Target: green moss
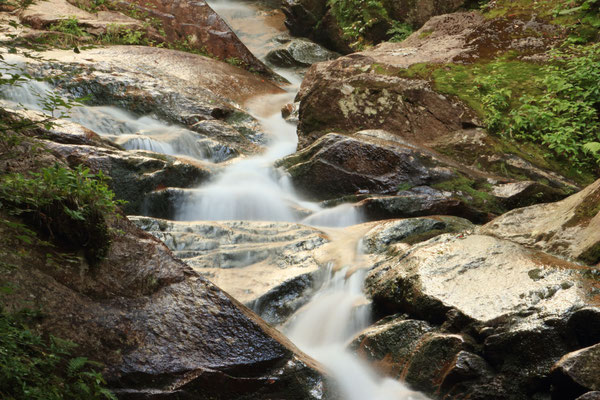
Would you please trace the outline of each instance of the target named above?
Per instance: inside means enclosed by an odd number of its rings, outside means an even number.
[[[498,214],[506,211],[488,191],[491,189],[491,185],[484,181],[475,181],[461,175],[460,174],[457,178],[432,185],[431,186],[439,190],[453,192],[466,203],[471,205],[483,211]]]

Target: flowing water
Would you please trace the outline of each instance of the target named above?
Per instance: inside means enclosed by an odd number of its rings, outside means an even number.
[[[282,106],[292,101],[302,79],[293,72],[282,70],[278,72],[291,82],[284,94],[255,98],[246,104],[247,109],[261,124],[270,139],[266,150],[262,155],[232,160],[212,182],[189,191],[176,217],[182,220],[257,220],[302,222],[315,226],[343,227],[357,224],[362,221],[355,208],[346,204],[325,210],[316,203],[303,200],[295,191],[287,176],[273,166],[275,161],[294,152],[297,145],[296,127],[282,119],[280,111]],[[366,271],[360,263],[360,242],[355,242],[352,249],[344,248],[339,251],[346,260],[335,268],[331,265],[319,290],[312,300],[294,315],[284,330],[299,347],[324,365],[336,379],[340,391],[346,400],[399,400],[424,399],[422,395],[412,392],[396,381],[379,377],[365,364],[345,349],[350,339],[369,324],[370,309],[362,290]],[[73,108],[70,119],[132,150],[141,149],[216,162],[227,160],[230,154],[227,148],[208,138],[179,126],[166,123],[152,116],[137,116],[118,108],[102,106],[90,107]],[[260,57],[277,44],[276,37],[285,32],[282,12],[262,8],[249,2],[222,0],[212,0],[211,5],[220,12],[252,51]],[[44,111],[43,94],[53,91],[45,82],[29,81],[19,87],[3,88],[1,97],[15,107]],[[12,57],[11,61],[17,71],[22,60]]]

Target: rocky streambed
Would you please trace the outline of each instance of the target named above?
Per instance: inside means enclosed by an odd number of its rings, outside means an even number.
[[[429,17],[461,7],[432,7],[433,15],[421,16],[423,27],[402,43],[386,43],[364,52],[342,56],[305,39],[291,38],[283,25],[284,13],[272,5],[234,2],[156,3],[121,2],[118,9],[91,13],[64,1],[53,0],[1,12],[4,73],[24,72],[44,80],[2,87],[2,117],[46,121],[48,92],[67,98],[87,96],[89,101],[52,126],[27,132],[48,150],[41,155],[24,145],[18,158],[1,159],[2,171],[22,172],[53,163],[105,172],[128,217],[109,221],[114,235],[106,260],[93,267],[82,256],[58,268],[43,262],[45,249],[30,245],[20,269],[2,272],[2,278],[20,287],[4,306],[15,309],[27,301],[45,311],[38,330],[77,342],[81,354],[104,363],[106,380],[119,398],[270,399],[593,399],[600,396],[600,180],[584,188],[544,163],[487,132],[473,109],[453,96],[441,93],[427,80],[398,72],[419,64],[475,59],[488,50],[470,40],[476,32],[489,32],[491,22],[472,11]],[[33,57],[22,46],[65,17],[74,14],[90,36],[108,30],[112,23],[138,24],[161,43],[176,43],[183,38],[214,57],[158,47],[113,45],[72,50],[38,49]],[[163,32],[152,28],[118,10],[139,9],[163,22]],[[286,6],[287,26],[293,26],[307,6],[289,1]],[[527,55],[545,53],[551,40],[532,43]],[[514,23],[522,42],[529,29]]]

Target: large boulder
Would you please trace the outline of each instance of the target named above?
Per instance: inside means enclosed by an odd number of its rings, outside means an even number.
[[[18,224],[2,223],[0,249],[4,262],[14,267],[0,269],[0,282],[13,288],[11,295],[3,298],[3,309],[13,311],[26,307],[44,311],[33,327],[42,333],[73,341],[79,345],[74,353],[104,363],[103,372],[110,388],[122,399],[155,399],[178,398],[215,399],[314,399],[329,398],[330,392],[319,366],[248,309],[202,277],[181,261],[159,240],[139,229],[122,215],[106,213],[102,219],[111,242],[106,255],[91,265],[73,243],[60,242],[52,234],[48,239],[53,245],[35,240],[20,240],[14,230]],[[10,161],[11,171],[26,171],[35,166],[65,163],[49,152],[29,151],[20,153]],[[3,221],[27,222],[2,211]],[[34,145],[24,141],[21,148]],[[3,159],[3,167],[9,163]]]
[[[247,68],[265,75],[272,76],[272,71],[253,55],[226,23],[204,0],[190,2],[178,0],[119,0],[114,2],[116,6],[124,10],[145,16],[150,19],[159,20],[164,31],[167,41],[177,46],[186,46],[221,60],[234,59]]]
[[[591,265],[600,264],[600,179],[580,192],[556,203],[544,204],[514,210],[498,218],[481,228],[481,233],[491,235],[565,257],[578,260]]]
[[[373,300],[378,313],[406,313],[408,318],[425,320],[443,334],[459,334],[465,344],[457,347],[451,340],[441,342],[443,351],[433,353],[449,357],[439,362],[440,370],[432,375],[417,374],[411,378],[414,385],[441,398],[445,395],[468,394],[474,399],[500,398],[523,399],[533,395],[550,392],[549,378],[551,367],[565,354],[578,348],[584,343],[586,326],[596,326],[600,320],[600,304],[598,300],[598,284],[588,270],[582,267],[537,251],[529,250],[517,244],[492,237],[463,232],[459,234],[445,234],[412,246],[397,246],[392,254],[378,261],[367,279],[366,287]],[[392,371],[404,370],[407,381],[406,368],[418,354],[407,357],[390,354],[383,362],[388,363]],[[459,354],[465,351],[471,353],[472,362],[460,361]],[[468,364],[473,364],[474,369],[469,373]]]

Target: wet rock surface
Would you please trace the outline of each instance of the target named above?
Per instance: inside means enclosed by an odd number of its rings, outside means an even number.
[[[366,287],[380,313],[407,313],[405,318],[427,321],[441,337],[429,346],[420,346],[412,353],[380,352],[376,361],[415,387],[441,398],[459,393],[475,399],[498,398],[526,398],[537,393],[550,393],[549,377],[552,366],[564,355],[582,346],[585,341],[578,339],[577,330],[581,331],[579,312],[595,316],[600,304],[594,291],[598,283],[588,274],[591,270],[505,240],[466,232],[458,234],[445,234],[413,246],[395,245],[395,254],[379,260],[367,279]],[[438,360],[436,369],[418,367],[421,357]],[[384,340],[376,345],[387,349],[389,340]],[[360,351],[367,352],[367,341]],[[396,323],[405,324],[400,318]]]
[[[299,399],[328,397],[329,390],[324,381],[320,367],[301,353],[279,333],[270,327],[249,310],[180,261],[162,242],[139,229],[125,218],[107,215],[112,244],[105,259],[91,267],[82,256],[59,247],[27,245],[26,255],[17,257],[6,249],[7,243],[1,242],[3,254],[9,254],[9,261],[18,263],[18,268],[0,271],[3,281],[13,282],[18,288],[3,304],[9,310],[22,308],[24,304],[44,311],[43,317],[36,321],[36,329],[78,343],[77,353],[106,364],[104,374],[112,390],[121,398],[151,398],[244,399],[294,398]],[[37,161],[61,163],[61,159],[43,151]],[[29,168],[25,154],[14,167]],[[45,262],[50,253],[55,260],[69,260],[60,264]],[[0,226],[3,235],[7,225]],[[14,218],[3,213],[3,218]]]
[[[505,214],[481,228],[482,233],[492,235],[551,253],[581,261],[590,265],[599,264],[600,258],[600,181],[597,181],[580,192],[560,202],[539,205],[518,209]]]
[[[246,221],[199,222],[177,222],[140,217],[129,217],[139,226],[164,242],[179,257],[200,274],[221,287],[238,300],[252,307],[271,323],[281,323],[294,311],[310,299],[310,295],[315,289],[313,282],[320,273],[320,267],[324,267],[314,252],[330,240],[321,230],[291,223],[258,222]]]
[[[272,64],[277,66],[286,68],[293,67],[306,67],[318,62],[328,61],[336,58],[340,56],[339,54],[328,50],[317,44],[308,40],[302,39],[291,39],[289,42],[285,43],[280,47],[270,51],[266,56],[266,60]]]
[[[552,377],[555,387],[553,398],[572,399],[583,393],[590,391],[596,391],[600,390],[600,344],[579,350],[566,355],[552,368]]]

